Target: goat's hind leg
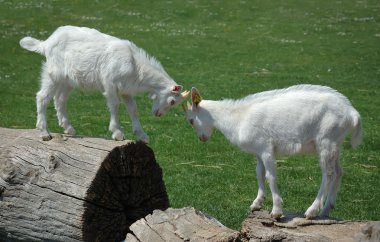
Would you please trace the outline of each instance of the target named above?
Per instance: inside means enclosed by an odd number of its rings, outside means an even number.
[[[333,161],[334,153],[332,149],[332,144],[326,144],[318,148],[319,152],[320,166],[322,174],[322,180],[320,188],[318,192],[317,196],[312,204],[305,213],[305,218],[310,219],[316,217],[319,211],[323,206],[325,197],[328,197],[333,186],[334,179],[335,173],[335,166]]]
[[[47,128],[47,121],[46,114],[47,108],[54,95],[56,91],[56,86],[51,79],[48,72],[46,67],[44,65],[43,68],[41,76],[41,87],[36,96],[37,114],[37,121],[36,125],[37,129],[41,131],[40,135],[43,141],[47,141],[52,139],[52,137],[49,132]]]
[[[72,126],[69,120],[67,112],[66,103],[67,105],[67,100],[72,89],[68,86],[61,86],[56,92],[54,99],[55,108],[57,112],[57,116],[59,124],[64,130],[64,133],[67,134],[71,135],[75,135],[75,130]]]
[[[324,217],[328,217],[331,209],[333,209],[335,206],[336,199],[340,184],[342,175],[342,169],[340,165],[340,152],[339,150],[335,152],[334,151],[334,156],[331,161],[333,162],[334,166],[334,173],[330,190],[328,195],[324,206],[320,214],[320,216]]]

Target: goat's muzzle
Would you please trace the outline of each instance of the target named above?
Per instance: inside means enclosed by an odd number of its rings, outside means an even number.
[[[209,137],[203,134],[199,137],[200,141],[205,142],[209,140]]]

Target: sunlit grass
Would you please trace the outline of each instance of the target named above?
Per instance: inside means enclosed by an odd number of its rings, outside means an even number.
[[[35,93],[37,92],[42,56],[22,50],[17,42],[27,34],[40,39],[46,39],[58,26],[70,24],[97,28],[103,32],[131,40],[161,61],[168,73],[185,88],[198,87],[206,99],[239,98],[252,93],[302,83],[320,84],[331,86],[346,95],[362,115],[365,134],[364,144],[354,151],[345,143],[342,158],[344,175],[336,206],[332,216],[348,219],[380,219],[379,192],[380,168],[380,66],[380,4],[377,0],[364,1],[176,1],[55,1],[4,1],[0,2],[0,126],[16,128],[34,128],[36,119],[35,110]],[[256,195],[255,158],[230,145],[219,132],[214,132],[212,139],[204,144],[199,142],[190,126],[186,123],[180,108],[174,109],[160,119],[150,116],[151,102],[145,94],[137,97],[141,123],[151,139],[150,144],[163,171],[172,207],[193,206],[216,217],[227,226],[238,229]],[[286,211],[304,211],[312,202],[318,191],[320,182],[320,171],[316,157],[280,157],[278,165],[279,185]],[[111,134],[107,131],[109,115],[104,99],[100,93],[75,91],[69,101],[68,108],[72,123],[80,135],[110,138]],[[53,106],[48,109],[49,117],[48,123],[51,131],[62,132],[57,123]],[[129,118],[126,114],[120,116],[127,138],[134,139]],[[265,208],[271,210],[271,197],[269,192]],[[124,114],[125,109],[121,105],[119,113]]]

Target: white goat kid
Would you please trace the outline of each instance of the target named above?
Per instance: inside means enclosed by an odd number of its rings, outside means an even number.
[[[74,135],[75,131],[69,121],[66,109],[66,104],[69,94],[74,88],[93,89],[101,91],[107,99],[107,103],[110,113],[110,120],[109,129],[112,133],[112,138],[116,140],[124,140],[124,135],[121,130],[118,115],[119,95],[123,99],[132,121],[133,131],[140,141],[148,142],[148,136],[143,130],[137,116],[137,108],[133,96],[142,92],[150,92],[150,97],[154,100],[152,111],[155,116],[161,116],[171,107],[183,101],[188,92],[181,93],[182,86],[178,85],[165,71],[161,64],[154,58],[149,56],[145,51],[131,42],[101,33],[96,30],[83,27],[65,26],[58,28],[47,40],[41,41],[28,36],[20,40],[20,45],[25,49],[39,53],[46,56],[46,63],[43,64],[41,78],[41,87],[37,95],[37,127],[41,132],[42,140],[48,140],[52,138],[47,129],[46,110],[49,103],[53,97],[60,127],[64,128],[65,133]]]
[[[271,213],[272,217],[279,218],[282,214],[282,199],[277,188],[275,154],[318,153],[322,172],[322,182],[317,196],[315,200],[305,213],[306,218],[314,218],[322,207],[321,216],[328,216],[330,211],[334,207],[342,173],[339,157],[342,143],[349,132],[353,131],[351,143],[353,148],[360,144],[362,133],[360,115],[352,106],[347,98],[329,87],[310,85],[299,85],[283,89],[264,92],[248,96],[240,100],[226,100],[220,101],[202,100],[197,89],[192,88],[192,105],[184,106],[187,118],[202,141],[207,141],[210,137],[214,127],[220,130],[230,142],[238,146],[244,151],[255,154],[257,158],[257,164],[256,171],[259,187],[257,196],[250,207],[252,211],[261,209],[265,196],[265,177],[268,181],[273,198],[273,207]]]

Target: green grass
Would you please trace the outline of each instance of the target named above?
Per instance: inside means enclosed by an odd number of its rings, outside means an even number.
[[[58,26],[67,25],[89,26],[119,37],[131,40],[161,61],[168,73],[178,82],[188,89],[192,86],[198,87],[205,99],[239,98],[252,93],[302,83],[319,84],[331,86],[347,96],[362,116],[365,134],[363,143],[357,150],[353,150],[345,143],[342,158],[344,173],[336,207],[331,216],[347,219],[359,219],[380,220],[379,192],[380,174],[380,2],[376,0],[346,1],[188,1],[97,1],[0,1],[0,126],[14,128],[34,128],[36,119],[35,110],[35,93],[37,92],[42,56],[22,50],[17,42],[26,35],[46,39]],[[141,121],[151,140],[150,147],[154,150],[158,161],[163,169],[166,186],[173,207],[193,206],[214,216],[227,226],[238,229],[257,191],[254,157],[229,144],[219,132],[214,132],[212,139],[207,143],[199,143],[194,132],[187,123],[180,108],[174,109],[160,119],[150,116],[151,102],[146,95],[139,95],[137,99]],[[320,171],[316,157],[281,157],[278,164],[279,186],[284,202],[284,211],[305,211],[315,198],[320,182]],[[110,134],[107,130],[109,116],[104,99],[100,93],[75,91],[71,96],[68,107],[72,123],[80,135],[110,138]],[[52,132],[62,132],[57,123],[53,106],[49,106],[49,127]],[[121,121],[127,137],[132,139],[130,119],[125,115],[121,115]],[[264,209],[271,209],[270,192]]]

